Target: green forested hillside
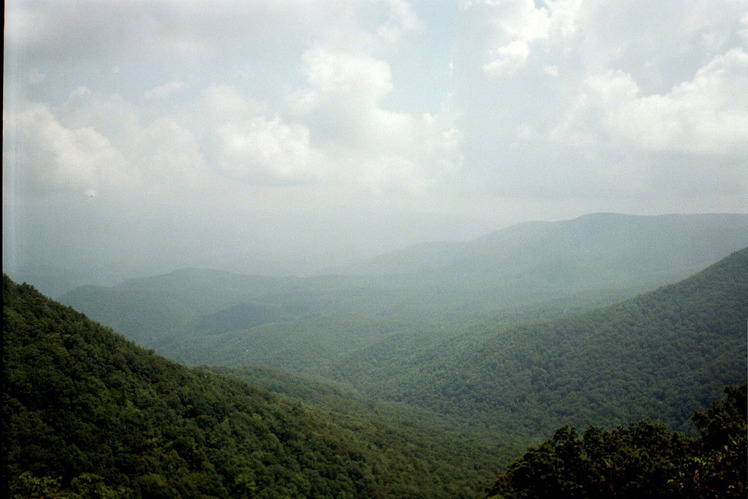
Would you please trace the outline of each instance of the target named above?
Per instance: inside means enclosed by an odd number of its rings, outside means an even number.
[[[28,285],[17,285],[3,276],[3,393],[2,416],[3,452],[3,495],[7,497],[263,497],[472,497],[482,489],[494,463],[475,464],[473,452],[433,436],[428,440],[420,440],[405,430],[362,418],[333,418],[310,408],[305,408],[234,379],[199,370],[182,367],[132,344],[77,312],[45,298]]]
[[[705,404],[722,386],[743,380],[746,352],[743,317],[748,316],[746,250],[741,251],[687,280],[615,305],[580,313],[582,303],[594,303],[594,296],[549,300],[545,306],[533,305],[503,312],[495,322],[467,311],[440,315],[405,313],[399,314],[319,313],[326,306],[343,308],[365,296],[363,288],[353,286],[337,303],[331,294],[347,281],[343,278],[320,278],[292,301],[286,294],[291,288],[273,287],[267,280],[229,275],[229,285],[217,284],[212,272],[188,271],[171,276],[131,282],[121,288],[168,292],[159,296],[197,301],[199,294],[189,283],[195,278],[206,287],[209,305],[220,310],[194,316],[157,342],[158,351],[184,363],[238,366],[267,366],[346,384],[367,397],[405,403],[452,418],[483,434],[503,430],[520,446],[561,425],[615,424],[649,417],[682,429],[692,408]],[[262,311],[255,316],[260,323],[246,330],[221,332],[253,317],[246,317],[247,310]],[[250,305],[243,301],[264,292],[281,301]],[[244,294],[234,299],[245,305],[230,305],[230,296],[240,290]],[[148,315],[134,310],[125,316],[138,320]],[[388,301],[378,302],[370,292],[369,299],[378,307]],[[110,302],[108,312],[120,310]]]
[[[379,343],[395,334],[419,331],[424,326],[402,317],[376,317],[354,314],[339,314],[328,316],[319,316],[291,321],[266,323],[243,331],[235,331],[208,336],[201,333],[184,334],[180,340],[162,344],[161,349],[173,359],[186,364],[204,364],[243,367],[249,365],[269,366],[308,376],[325,376],[336,362],[354,352]]]
[[[412,434],[430,440],[436,434],[451,441],[470,448],[475,455],[486,455],[485,461],[496,460],[490,454],[506,460],[517,453],[521,448],[507,446],[500,436],[497,440],[496,435],[479,434],[463,426],[461,420],[402,403],[371,399],[363,396],[348,387],[329,382],[314,380],[297,376],[275,369],[259,367],[232,368],[219,366],[204,366],[200,368],[219,374],[231,376],[264,388],[273,393],[306,406],[315,408],[342,420],[354,418],[383,421],[399,429],[406,429]]]
[[[531,448],[486,488],[500,458],[479,441],[470,441],[446,429],[429,428],[423,420],[428,413],[400,406],[369,402],[347,391],[265,370],[220,370],[224,375],[180,366],[138,347],[75,311],[39,295],[31,286],[17,285],[4,276],[2,414],[3,496],[16,497],[479,497],[486,493],[497,498],[618,497],[744,497],[746,468],[746,385],[726,389],[727,399],[694,416],[698,438],[677,434],[661,424],[645,421],[605,429],[593,425],[580,436],[570,425],[559,428],[551,439]],[[654,296],[662,301],[669,292],[694,311],[683,320],[695,329],[730,336],[734,317],[745,318],[745,309],[735,309],[724,295],[725,281],[746,292],[739,270],[746,263],[747,249],[682,283],[631,301],[641,306]],[[289,398],[308,400],[304,407],[233,378],[241,377],[273,386]],[[718,302],[721,313],[707,314],[694,295]],[[500,437],[513,430],[508,427],[496,433]]]
[[[557,433],[561,448],[583,449],[581,463],[603,446],[651,450],[630,436],[643,429],[680,447],[680,441],[657,423],[616,427],[642,418],[664,423],[671,429],[688,430],[691,411],[715,398],[723,386],[745,381],[748,354],[745,339],[748,310],[748,247],[681,282],[606,307],[572,313],[565,307],[579,303],[561,298],[504,313],[492,321],[469,319],[470,313],[437,316],[412,314],[320,313],[340,296],[344,307],[375,295],[353,285],[347,298],[339,295],[344,278],[318,278],[291,300],[289,282],[232,276],[216,284],[214,272],[186,271],[162,278],[134,281],[100,296],[97,290],[83,290],[90,299],[102,298],[129,305],[109,311],[125,323],[162,324],[152,340],[195,363],[241,364],[250,359],[337,382],[340,389],[267,369],[213,370],[183,368],[137,346],[77,313],[4,276],[3,378],[4,492],[11,497],[46,496],[57,493],[68,496],[201,497],[284,496],[387,497],[472,497],[479,494],[497,468],[521,446],[540,441],[558,427],[601,426],[590,445],[573,432]],[[526,497],[500,484],[491,491],[509,497]],[[235,378],[266,386],[285,396],[280,398]],[[199,289],[184,285],[197,278],[207,298],[201,303]],[[687,443],[687,458],[700,459]],[[629,457],[614,454],[622,463]]]
[[[692,408],[706,405],[725,385],[746,380],[746,318],[748,314],[748,248],[735,253],[691,278],[609,307],[550,321],[516,327],[484,325],[432,347],[417,350],[411,355],[393,355],[396,345],[384,350],[373,348],[356,352],[337,365],[333,378],[350,383],[365,395],[403,402],[472,421],[473,426],[518,435],[539,437],[564,423],[580,427],[592,424],[612,425],[649,417],[681,429],[688,420]]]
[[[558,429],[552,437],[536,447],[532,447],[519,459],[511,464],[488,491],[489,497],[499,499],[551,499],[576,498],[580,499],[629,498],[710,498],[721,499],[745,497],[748,477],[748,450],[746,438],[746,384],[725,387],[725,398],[712,404],[710,409],[694,412],[693,420],[700,433],[696,438],[670,431],[664,425],[642,421],[605,430],[592,425],[580,436],[573,427],[566,426]]]

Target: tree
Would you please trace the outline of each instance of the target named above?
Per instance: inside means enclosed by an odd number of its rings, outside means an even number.
[[[694,413],[693,421],[700,433],[696,438],[670,431],[666,426],[648,421],[641,421],[604,431],[596,427],[589,427],[581,438],[573,428],[567,426],[559,428],[552,438],[527,451],[519,460],[509,466],[488,491],[489,496],[509,499],[530,498],[706,498],[744,497],[746,472],[746,384],[725,387],[725,399],[716,402],[707,410]]]

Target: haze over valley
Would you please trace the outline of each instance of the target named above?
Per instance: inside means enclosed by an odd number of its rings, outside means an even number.
[[[744,1],[727,0],[717,8],[705,0],[663,6],[642,0],[603,5],[583,1],[409,2],[404,0],[222,3],[218,8],[207,2],[12,2],[6,4],[3,161],[3,268],[10,272],[48,274],[71,285],[108,284],[189,268],[207,268],[243,274],[306,275],[432,241],[465,242],[522,222],[570,220],[591,213],[649,214],[746,213],[748,140],[747,56]],[[58,285],[52,295],[70,290]]]
[[[271,368],[338,384],[375,399],[404,402],[496,431],[526,420],[531,410],[538,419],[525,430],[512,429],[512,435],[539,436],[568,420],[579,426],[658,417],[678,426],[686,423],[689,411],[677,415],[682,403],[671,399],[656,410],[651,404],[654,393],[708,400],[707,392],[717,393],[733,377],[740,379],[746,354],[739,311],[732,319],[719,316],[748,306],[741,279],[746,271],[745,249],[748,245],[748,215],[640,217],[607,214],[589,216],[567,222],[522,224],[462,245],[419,246],[344,269],[346,273],[303,278],[248,276],[192,268],[150,278],[130,280],[109,288],[85,286],[63,295],[60,300],[165,356],[186,364]],[[728,257],[717,277],[690,277],[723,257]],[[635,409],[617,400],[615,410],[604,402],[617,399],[609,390],[626,393],[629,401],[642,397]],[[725,327],[732,333],[694,340],[689,336]],[[713,325],[692,330],[686,315]],[[556,407],[568,389],[576,394],[565,408]],[[553,379],[576,379],[574,388],[558,386]],[[712,292],[690,283],[708,281]],[[699,294],[707,292],[710,298],[702,304]],[[722,280],[731,274],[738,283]],[[661,362],[660,370],[648,370]]]
[[[566,0],[410,1],[406,0],[65,2],[11,0],[5,4],[3,126],[3,497],[207,497],[640,498],[745,497],[748,342],[748,6],[744,0],[667,2]]]

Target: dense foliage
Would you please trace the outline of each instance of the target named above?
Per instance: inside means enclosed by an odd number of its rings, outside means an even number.
[[[536,224],[504,231],[461,248],[446,261],[444,252],[429,260],[439,282],[424,288],[424,275],[405,274],[277,279],[195,270],[130,281],[113,288],[82,289],[68,297],[94,309],[107,324],[180,363],[238,367],[263,366],[345,385],[368,398],[397,402],[444,416],[475,433],[501,434],[517,449],[537,441],[559,426],[616,425],[648,417],[683,431],[693,408],[705,405],[726,385],[741,381],[745,366],[744,319],[748,314],[748,250],[742,250],[682,282],[610,305],[617,292],[605,289],[617,283],[652,282],[642,274],[656,274],[653,260],[669,275],[703,261],[740,240],[746,216],[722,218],[656,218],[601,216],[562,224]],[[486,300],[485,307],[457,306],[466,289]],[[695,234],[710,234],[721,243],[703,242],[682,248],[678,242],[691,241]],[[471,267],[472,282],[451,279]],[[404,267],[380,262],[379,271]],[[663,240],[656,238],[663,231],[672,231]],[[627,249],[616,253],[611,245]],[[647,253],[659,255],[650,262]]]
[[[460,420],[405,404],[367,398],[343,386],[296,376],[274,369],[255,367],[247,367],[239,369],[214,366],[202,368],[218,373],[235,377],[254,385],[258,385],[279,396],[323,412],[337,424],[380,442],[386,442],[392,439],[406,440],[413,437],[422,444],[419,453],[431,452],[447,462],[459,463],[482,474],[492,475],[497,466],[505,466],[522,451],[522,447],[510,446],[503,435],[482,434],[464,426]]]
[[[707,405],[725,385],[744,381],[747,352],[745,330],[748,313],[748,249],[743,249],[686,280],[614,305],[549,321],[513,327],[482,325],[433,347],[412,337],[393,337],[373,347],[348,356],[337,365],[333,378],[350,383],[366,396],[394,400],[471,421],[473,427],[501,431],[503,435],[538,439],[566,423],[580,428],[593,424],[608,426],[649,418],[684,431],[693,408]]]
[[[190,270],[110,288],[80,289],[80,297],[101,304],[115,323],[133,326],[130,335],[188,362],[235,365],[242,368],[187,369],[139,347],[81,315],[3,276],[3,491],[5,496],[198,497],[290,496],[339,497],[475,497],[506,458],[560,426],[554,438],[529,451],[498,480],[490,492],[505,497],[646,497],[650,490],[675,497],[719,497],[743,491],[745,452],[745,388],[728,390],[728,400],[692,418],[701,435],[695,439],[670,430],[687,430],[690,410],[707,405],[723,386],[745,380],[745,319],[748,315],[748,247],[682,282],[613,305],[579,313],[579,308],[594,302],[586,293],[573,293],[502,312],[490,321],[468,309],[435,315],[410,304],[384,312],[402,297],[424,290],[403,275],[394,289],[380,286],[382,277],[349,278],[275,279]],[[435,310],[449,301],[449,292],[437,287],[424,297]],[[248,361],[316,377],[315,382],[271,369],[245,367]],[[528,277],[530,284],[557,274],[553,268]],[[595,424],[590,428],[581,437],[573,428]],[[567,267],[557,284],[572,277]],[[618,426],[644,417],[654,420]]]
[[[534,499],[661,498],[718,499],[745,497],[748,455],[746,451],[746,383],[725,388],[726,397],[705,411],[695,413],[693,420],[699,431],[698,437],[694,438],[668,430],[664,425],[643,421],[603,431],[598,427],[591,426],[580,436],[572,427],[566,426],[557,430],[552,438],[528,450],[523,457],[513,463],[488,491],[490,497],[509,499]]]
[[[3,276],[3,391],[2,412],[4,497],[48,497],[54,494],[69,497],[387,497],[474,497],[487,478],[459,451],[450,456],[449,447],[434,440],[424,443],[403,430],[356,418],[343,425],[321,412],[305,408],[235,379],[180,366],[142,349],[89,320],[81,314],[45,298],[28,285],[17,285]]]

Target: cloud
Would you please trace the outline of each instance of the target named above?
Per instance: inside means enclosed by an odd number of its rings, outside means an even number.
[[[494,52],[494,60],[483,67],[484,71],[488,73],[498,74],[516,69],[524,64],[530,54],[529,42],[525,40],[514,40],[506,45],[499,46]]]
[[[42,73],[38,70],[32,70],[28,76],[28,82],[32,85],[37,85],[43,82],[47,78],[46,74]]]
[[[624,147],[634,147],[645,150],[721,155],[737,157],[748,153],[748,99],[744,90],[748,87],[748,55],[742,49],[735,49],[717,57],[698,70],[691,81],[682,82],[665,94],[643,95],[640,88],[631,75],[619,70],[590,75],[585,81],[586,92],[580,93],[575,104],[567,113],[564,119],[553,132],[558,139],[591,144],[600,140],[614,143]]]
[[[235,86],[223,83],[209,86],[205,91],[199,104],[199,112],[203,119],[208,119],[211,123],[241,119],[245,119],[257,115],[265,110],[265,106],[261,103],[245,97]]]
[[[398,156],[383,156],[363,161],[361,165],[361,182],[373,192],[380,195],[387,194],[417,196],[423,194],[428,186],[428,182],[416,164],[405,158]]]
[[[677,151],[732,156],[744,156],[748,151],[748,56],[742,49],[735,49],[716,58],[699,70],[691,81],[685,82],[675,87],[668,94],[639,97],[625,100],[611,110],[606,120],[606,126],[623,141],[644,149]]]
[[[161,191],[178,190],[182,188],[204,188],[209,185],[208,170],[205,164],[204,154],[197,138],[192,131],[176,119],[164,116],[156,120],[146,128],[138,132],[141,141],[137,146],[138,164],[142,165],[143,175],[147,180],[152,190]]]
[[[547,6],[535,7],[533,0],[488,0],[480,7],[488,16],[493,29],[494,37],[490,51],[491,60],[483,65],[483,70],[487,73],[495,75],[512,72],[525,65],[537,43],[553,38],[555,42],[574,35],[577,30],[577,23],[582,4],[582,0],[558,0],[554,2],[547,2]]]
[[[389,17],[387,21],[378,27],[376,31],[377,35],[389,43],[395,43],[403,36],[409,32],[420,31],[424,29],[425,25],[407,2],[400,0],[389,0]]]
[[[38,188],[49,189],[64,187],[71,187],[79,189],[91,189],[101,186],[112,186],[123,187],[131,184],[133,180],[132,173],[126,160],[112,145],[108,138],[92,127],[87,126],[67,129],[44,104],[29,104],[16,113],[10,114],[3,120],[8,128],[9,139],[17,146],[14,152],[15,167],[20,168],[25,178]]]
[[[211,180],[205,164],[203,147],[185,121],[195,126],[197,120],[162,115],[144,126],[142,112],[118,96],[103,96],[81,86],[66,101],[55,109],[40,103],[26,103],[22,108],[5,114],[6,133],[9,143],[4,145],[4,161],[22,174],[23,181],[38,191],[81,189],[99,192],[117,190],[121,192],[174,193],[184,189],[204,188]]]
[[[354,119],[360,119],[361,111],[367,111],[392,90],[392,80],[390,66],[385,62],[360,53],[338,50],[328,47],[319,46],[306,51],[303,57],[303,74],[309,87],[291,95],[289,100],[293,110],[299,114],[311,113],[321,108],[338,107],[339,118],[349,114]],[[343,107],[350,111],[344,112]]]
[[[185,86],[184,82],[178,81],[172,81],[156,87],[146,92],[144,96],[147,100],[152,99],[162,99],[168,97],[173,94],[183,89]]]
[[[338,172],[353,183],[375,192],[391,192],[395,181],[402,183],[400,191],[411,195],[423,192],[443,172],[453,170],[461,165],[460,135],[449,117],[441,114],[424,114],[420,116],[385,109],[381,103],[393,88],[391,69],[387,63],[363,53],[336,50],[329,47],[314,47],[304,54],[302,70],[307,85],[289,95],[289,106],[295,117],[308,125],[312,139],[331,161]]]
[[[242,232],[232,244],[241,253],[250,243],[272,255],[291,241],[297,254],[315,245],[324,255],[329,241],[374,251],[366,221],[380,219],[381,237],[397,218],[403,232],[388,239],[405,245],[419,237],[464,238],[517,220],[573,216],[597,210],[651,212],[744,209],[746,194],[746,50],[748,15],[745,0],[710,0],[598,2],[579,0],[486,0],[458,2],[408,2],[404,0],[204,2],[200,0],[132,2],[10,1],[6,5],[6,99],[4,109],[4,192],[20,207],[26,200],[54,208],[62,198],[85,203],[77,219],[95,216],[89,206],[114,203],[98,227],[138,225],[128,213],[136,210],[160,229],[183,219],[185,247],[196,239],[189,225],[199,210],[206,228],[222,223],[213,240]],[[237,209],[255,224],[253,231],[234,228]],[[453,230],[432,222],[450,217]],[[121,248],[135,238],[122,232]],[[92,247],[103,237],[91,232]],[[342,211],[349,218],[335,226]]]
[[[321,155],[311,148],[308,129],[301,125],[284,123],[277,118],[268,120],[262,116],[251,120],[228,123],[220,127],[217,132],[220,145],[219,160],[220,168],[234,177],[273,182],[296,182],[320,176]]]

